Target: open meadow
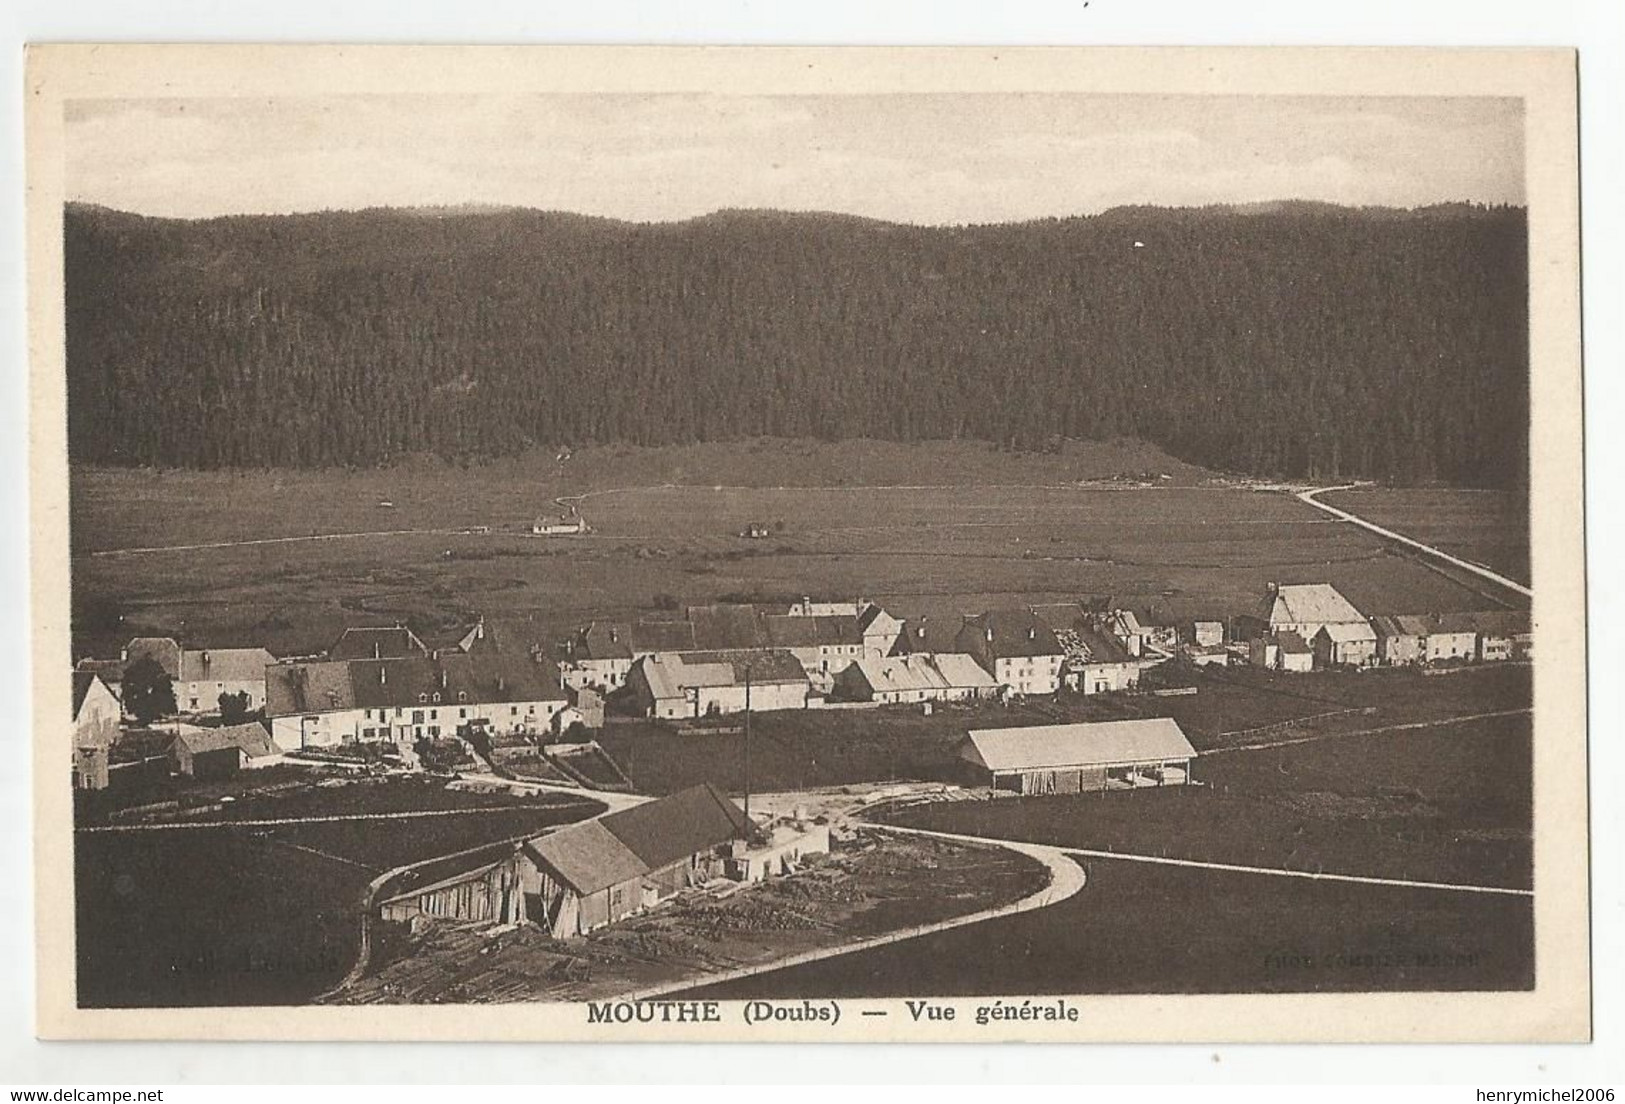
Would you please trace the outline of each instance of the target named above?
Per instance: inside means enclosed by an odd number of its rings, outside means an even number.
[[[1457,488],[1368,488],[1335,492],[1321,497],[1325,502],[1467,560],[1490,568],[1525,584],[1531,583],[1528,498],[1510,492]]]
[[[1269,582],[1332,582],[1367,614],[1496,609],[1507,597],[1456,580],[1279,492],[1222,483],[1153,453],[1018,456],[978,446],[760,443],[675,450],[615,450],[562,463],[546,458],[466,468],[423,464],[374,472],[212,473],[75,469],[73,484],[74,652],[108,654],[136,634],[173,634],[204,645],[262,644],[283,655],[322,650],[346,624],[404,620],[430,638],[451,633],[477,613],[516,619],[535,640],[553,640],[587,619],[646,615],[662,605],[757,599],[788,602],[803,595],[874,598],[900,615],[953,619],[993,607],[1107,595],[1183,617],[1224,618],[1256,609]],[[569,495],[593,531],[579,536],[534,537],[521,530]],[[751,523],[771,527],[766,540],[737,535]]]
[[[597,803],[574,800],[493,805],[482,799],[443,815],[366,820],[311,820],[274,825],[232,825],[75,833],[75,871],[79,1001],[85,1007],[191,1006],[229,1004],[305,1004],[340,980],[356,959],[362,907],[371,878],[394,867],[536,832],[602,811]],[[345,812],[386,809],[392,803],[384,798]]]

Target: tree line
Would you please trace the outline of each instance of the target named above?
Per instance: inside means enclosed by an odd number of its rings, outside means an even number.
[[[1095,216],[969,227],[905,226],[843,216],[731,211],[680,223],[640,224],[537,211],[390,210],[167,221],[72,204],[65,214],[69,447],[75,461],[193,468],[371,466],[423,451],[463,459],[587,443],[677,444],[756,437],[975,439],[1033,451],[1063,439],[1142,438],[1193,464],[1256,475],[1524,487],[1527,461],[1528,375],[1525,211],[1457,205],[1403,211],[1286,203],[1265,208],[1119,209]]]

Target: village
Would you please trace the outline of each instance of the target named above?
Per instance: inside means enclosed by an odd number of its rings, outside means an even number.
[[[83,658],[74,666],[71,774],[86,822],[141,826],[208,818],[259,792],[423,776],[461,792],[575,796],[600,803],[600,814],[444,861],[416,861],[373,886],[361,925],[411,934],[425,960],[466,955],[469,946],[442,943],[447,931],[484,931],[486,939],[533,931],[556,963],[558,941],[578,940],[652,911],[688,916],[695,900],[761,910],[730,889],[816,873],[856,879],[858,856],[879,847],[895,877],[897,836],[877,836],[866,815],[913,802],[1202,786],[1199,751],[1178,719],[1132,704],[1199,693],[1188,673],[1210,678],[1232,667],[1279,679],[1404,668],[1440,674],[1532,660],[1529,615],[1517,610],[1365,616],[1329,583],[1270,584],[1253,608],[1222,619],[1176,621],[1156,606],[1095,597],[939,618],[899,615],[868,599],[694,605],[631,621],[588,620],[562,640],[542,639],[508,616],[478,617],[455,637],[426,640],[406,624],[350,625],[318,655],[276,656],[261,647],[210,648],[169,637],[135,637],[116,658]],[[821,783],[763,796],[760,755],[754,807],[750,727],[798,715],[830,741]],[[840,766],[836,742],[882,744],[908,723],[958,733],[949,770],[900,770],[893,751],[883,771]],[[395,999],[422,983],[397,981],[403,965],[376,967],[369,982],[364,954],[350,976],[351,1000]],[[601,966],[596,986],[553,985],[546,1000],[612,993],[649,977]],[[664,757],[692,760],[646,798],[632,778],[652,763],[650,739],[660,739]],[[767,964],[805,946],[781,932],[754,952]],[[741,943],[729,937],[701,959],[735,961]],[[716,931],[714,918],[679,941],[689,947]],[[788,932],[806,927],[797,913],[773,915]],[[990,857],[974,849],[959,857],[973,868]],[[327,804],[342,816],[343,788]],[[1004,724],[989,709],[1021,718]]]

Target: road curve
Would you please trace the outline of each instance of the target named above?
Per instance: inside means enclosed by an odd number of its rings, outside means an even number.
[[[1424,552],[1447,563],[1502,586],[1526,597],[1532,597],[1532,589],[1507,577],[1480,565],[1460,558],[1411,538],[1377,525],[1346,511],[1319,501],[1317,496],[1336,491],[1355,489],[1359,484],[1351,484],[1309,489],[1297,493],[1295,497],[1313,507],[1337,518],[1354,524],[1386,538]]]
[[[869,830],[937,838],[1007,849],[1037,859],[1048,868],[1050,876],[1044,887],[1014,902],[934,922],[723,971],[684,978],[617,996],[618,1000],[649,1000],[816,961],[845,955],[1030,910],[1044,908],[1068,899],[1083,889],[1087,878],[1080,866],[1062,847],[896,826],[868,824]]]

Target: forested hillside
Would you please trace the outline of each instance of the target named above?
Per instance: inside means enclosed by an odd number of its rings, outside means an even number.
[[[1119,209],[1099,216],[969,228],[918,228],[837,216],[732,211],[681,223],[643,225],[532,211],[375,211],[174,221],[73,206],[65,214],[71,455],[82,462],[199,467],[372,465],[418,451],[460,458],[595,441],[669,444],[764,436],[979,439],[1038,450],[1061,438],[1141,437],[1192,463],[1251,474],[1523,486],[1528,412],[1524,212],[1514,209],[1355,210],[1292,204],[1253,209]]]

